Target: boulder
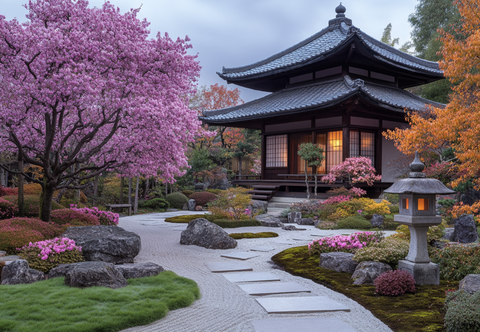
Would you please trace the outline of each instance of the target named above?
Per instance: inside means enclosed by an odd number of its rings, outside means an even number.
[[[302,218],[296,222],[300,225],[314,225],[314,222],[312,218]]]
[[[184,203],[182,206],[182,210],[185,210],[183,211],[188,210],[188,203]]]
[[[387,264],[379,262],[369,261],[365,261],[358,264],[352,276],[355,285],[369,284],[373,284],[375,279],[383,273],[388,271],[392,271],[392,268]]]
[[[461,195],[460,198],[461,202],[466,205],[471,205],[476,202],[480,200],[480,191],[472,189],[471,189],[466,192],[466,193]]]
[[[298,221],[302,218],[301,212],[300,212],[293,211],[288,213],[288,223],[297,223],[298,225]]]
[[[202,191],[204,190],[204,184],[201,182],[197,183],[195,183],[195,191],[199,190]]]
[[[8,285],[25,284],[29,284],[46,279],[44,273],[30,268],[27,260],[20,259],[14,261],[9,264],[4,266],[1,271],[1,285]]]
[[[383,227],[384,221],[384,217],[382,215],[374,214],[370,222],[373,228],[379,228]]]
[[[294,225],[283,225],[282,228],[284,230],[290,231],[293,230],[303,231],[307,229],[305,229],[296,228],[296,226]]]
[[[149,262],[144,263],[128,264],[115,265],[115,268],[121,272],[125,279],[129,279],[146,277],[155,276],[159,274],[160,272],[164,271],[163,267],[157,264]]]
[[[251,200],[248,206],[247,207],[252,214],[263,214],[267,213],[268,209],[268,202],[266,201],[255,200]]]
[[[453,227],[448,227],[450,228],[445,228],[443,237],[441,238],[444,239],[445,239],[449,241],[453,241],[454,229]]]
[[[132,232],[125,231],[123,228],[116,226],[108,226],[102,225],[99,226],[69,227],[62,237],[66,237],[74,240],[77,245],[82,247],[82,251],[87,261],[102,261],[116,264],[129,263],[133,263],[134,259],[138,254],[141,248],[141,243],[140,236]]]
[[[195,211],[196,204],[196,200],[194,199],[189,199],[187,205],[188,203],[188,210],[193,211]]]
[[[71,287],[85,288],[86,287],[101,286],[115,289],[124,287],[128,285],[127,281],[119,270],[111,263],[100,261],[88,261],[86,262],[72,263],[65,275],[65,284]]]
[[[213,189],[217,189],[226,190],[230,187],[231,187],[231,183],[228,180],[228,173],[227,169],[223,168],[218,172],[216,173],[215,174],[213,182],[210,187]]]
[[[280,218],[270,215],[266,214],[263,214],[255,216],[255,219],[261,222],[262,226],[269,227],[281,227],[284,225],[283,224],[280,219]]]
[[[463,290],[470,294],[480,291],[480,274],[470,274],[460,281],[459,286],[459,290]]]
[[[71,263],[73,264],[61,264],[55,267],[49,271],[48,276],[49,279],[60,277],[65,277],[66,273],[70,270],[75,263]]]
[[[203,218],[198,218],[189,222],[187,228],[181,234],[180,244],[187,245],[195,245],[211,249],[226,249],[235,248],[237,245],[237,241],[230,237],[228,233],[224,231],[221,227]]]
[[[474,242],[478,240],[478,235],[475,221],[473,215],[463,215],[455,219],[455,224],[453,237],[453,241],[463,243],[470,243]]]
[[[203,209],[203,207],[198,205],[198,206],[195,207],[195,211],[202,211]]]
[[[342,252],[332,252],[330,253],[324,253],[320,254],[320,267],[336,271],[337,272],[347,272],[353,274],[358,264],[358,263],[353,260],[354,254]]]

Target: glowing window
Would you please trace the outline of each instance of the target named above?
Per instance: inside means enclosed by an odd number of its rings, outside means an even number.
[[[287,167],[287,135],[277,135],[275,136],[270,136],[266,137],[266,167]]]
[[[421,211],[425,211],[429,209],[428,199],[423,198],[419,198],[418,201],[418,210]]]
[[[403,199],[403,209],[404,209],[408,210],[409,208],[409,199],[407,198],[405,199]]]

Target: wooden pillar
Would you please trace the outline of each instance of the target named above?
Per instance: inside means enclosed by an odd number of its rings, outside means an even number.
[[[375,165],[373,165],[375,168],[378,174],[382,175],[382,147],[383,141],[382,143],[383,135],[382,136],[383,128],[383,122],[381,119],[379,122],[379,130],[377,131],[375,141],[376,139],[375,146]]]
[[[342,146],[343,154],[343,161],[347,158],[351,157],[350,156],[350,131],[349,127],[350,125],[350,116],[351,115],[347,114],[343,116],[342,120],[343,130],[343,148]]]
[[[264,130],[264,125],[262,126],[261,141],[261,179],[265,179],[266,177],[265,171],[266,165],[266,138]]]

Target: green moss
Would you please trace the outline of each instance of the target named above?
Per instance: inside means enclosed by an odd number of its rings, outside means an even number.
[[[443,324],[443,310],[445,298],[445,291],[449,289],[458,288],[458,282],[451,282],[441,281],[440,286],[417,286],[416,294],[408,294],[398,297],[391,297],[375,295],[375,286],[366,285],[358,286],[352,284],[351,274],[345,273],[340,273],[319,267],[319,257],[309,255],[307,246],[288,249],[272,257],[273,261],[284,268],[288,273],[310,279],[335,291],[344,294],[369,310],[394,331],[414,332],[419,331],[444,331]]]
[[[165,222],[176,223],[188,223],[193,220],[199,218],[205,218],[206,215],[198,214],[196,215],[186,215],[178,216],[167,218],[166,217]]]
[[[252,238],[267,238],[278,237],[278,234],[274,232],[262,232],[258,233],[235,233],[229,234],[229,236],[235,239]]]
[[[213,219],[211,214],[200,214],[196,215],[190,215],[178,216],[165,219],[165,222],[180,223],[188,223],[193,220],[199,218],[204,218],[214,223],[223,228],[249,227],[250,226],[261,226],[260,222],[256,220],[239,220],[239,221],[227,219]]]

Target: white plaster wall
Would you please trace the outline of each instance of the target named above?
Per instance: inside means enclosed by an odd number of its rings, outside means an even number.
[[[385,137],[382,137],[382,182],[394,182],[398,179],[397,177],[402,174],[406,171],[408,166],[405,162],[405,155],[398,150],[394,145],[394,141],[385,139]],[[403,172],[397,169],[403,169]]]

